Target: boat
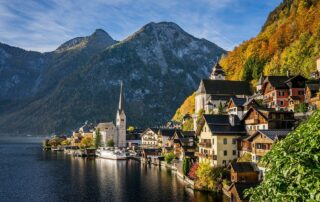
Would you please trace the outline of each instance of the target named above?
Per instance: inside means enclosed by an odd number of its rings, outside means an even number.
[[[102,148],[98,148],[100,149],[97,149],[96,154],[98,157],[107,159],[116,160],[126,160],[127,158],[127,156],[125,152],[119,149]]]

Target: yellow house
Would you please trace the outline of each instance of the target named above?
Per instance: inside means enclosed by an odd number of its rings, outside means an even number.
[[[230,162],[238,158],[238,152],[240,148],[239,142],[241,137],[246,135],[246,131],[244,126],[240,122],[238,116],[234,115],[203,115],[196,132],[199,137],[198,151],[195,155],[199,157],[199,161],[209,161],[212,166],[226,166]]]

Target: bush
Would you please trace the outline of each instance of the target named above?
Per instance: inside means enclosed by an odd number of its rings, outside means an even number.
[[[166,163],[171,164],[172,160],[176,158],[175,154],[171,152],[169,153],[168,153],[164,155],[165,157],[165,159]]]
[[[196,172],[199,166],[199,165],[197,162],[193,164],[192,165],[189,171],[188,176],[190,179],[195,180],[198,178],[196,174]]]
[[[320,146],[320,111],[316,111],[309,120],[302,124],[285,138],[274,145],[270,151],[261,160],[269,170],[266,173],[264,181],[256,188],[247,190],[245,193],[248,197],[251,194],[250,201],[320,201]]]
[[[213,179],[213,171],[212,167],[209,162],[205,161],[201,161],[203,162],[200,162],[199,166],[196,172],[196,174],[198,178],[196,182],[197,186],[202,189],[208,190],[212,190],[215,188],[215,184],[216,184],[214,180]]]

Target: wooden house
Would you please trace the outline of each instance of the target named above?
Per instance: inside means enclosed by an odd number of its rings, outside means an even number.
[[[231,162],[229,168],[230,166],[231,181],[234,182],[248,182],[250,183],[259,181],[259,172],[256,166],[251,162]]]
[[[275,129],[271,130],[259,130],[249,137],[246,140],[250,142],[251,146],[252,162],[259,162],[262,157],[268,153],[271,149],[274,143],[286,137],[291,131],[292,130],[278,130]]]

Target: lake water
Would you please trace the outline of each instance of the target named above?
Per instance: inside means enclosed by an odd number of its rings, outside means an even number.
[[[92,159],[73,157],[63,154],[63,152],[46,152],[41,150],[41,144],[30,141],[26,141],[17,143],[17,139],[0,139],[0,201],[20,201],[107,201],[167,201],[220,201],[212,195],[199,192],[193,192],[192,190],[185,188],[184,184],[175,175],[163,168],[145,166],[133,160],[123,161],[115,161],[103,159]]]

